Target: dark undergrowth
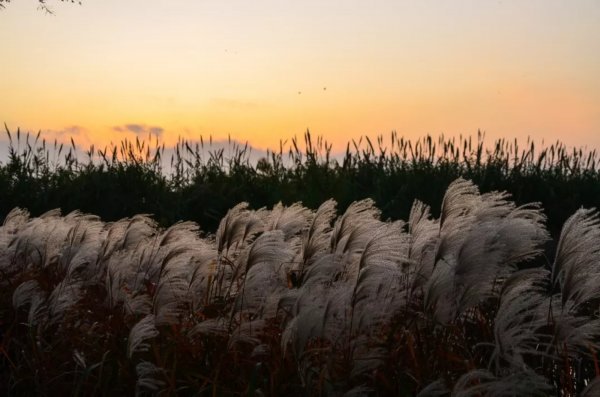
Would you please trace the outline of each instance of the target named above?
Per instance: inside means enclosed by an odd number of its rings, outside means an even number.
[[[442,136],[436,141],[429,136],[412,142],[391,133],[391,145],[384,149],[382,136],[375,143],[368,139],[349,142],[342,160],[332,160],[331,146],[321,138],[314,140],[308,131],[304,137],[304,148],[295,138],[287,148],[282,142],[279,152],[271,152],[256,164],[250,163],[248,149],[231,143],[227,158],[224,150],[209,150],[207,157],[201,155],[207,143],[179,142],[170,158],[165,158],[165,148],[156,141],[122,141],[119,146],[98,150],[92,147],[84,153],[77,153],[76,145],[49,144],[43,140],[17,131],[12,133],[5,127],[10,141],[9,158],[0,164],[0,221],[15,207],[26,207],[34,217],[59,207],[64,214],[76,210],[96,214],[106,221],[114,221],[140,213],[151,214],[161,227],[167,227],[181,220],[195,221],[204,231],[214,232],[227,211],[240,202],[248,202],[251,208],[271,207],[280,201],[286,206],[299,201],[312,210],[332,197],[342,212],[356,200],[371,198],[382,211],[382,219],[407,219],[414,198],[430,204],[436,217],[445,191],[451,182],[460,177],[473,181],[482,192],[508,191],[517,205],[540,201],[548,218],[548,231],[557,238],[561,226],[571,214],[581,207],[600,207],[600,187],[596,153],[567,148],[559,142],[541,150],[528,140],[525,146],[504,140],[486,146],[482,134],[475,138],[446,139]]]

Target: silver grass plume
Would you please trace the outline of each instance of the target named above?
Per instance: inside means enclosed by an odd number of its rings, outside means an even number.
[[[330,253],[322,256],[313,263],[305,272],[302,279],[302,287],[308,287],[331,282],[347,268],[350,264],[355,255],[345,254],[334,254]]]
[[[82,280],[86,286],[98,284],[102,284],[104,280],[104,274],[102,268],[97,267],[100,250],[104,240],[104,226],[98,217],[91,215],[86,215],[82,214],[77,211],[73,211],[64,218],[64,222],[68,229],[68,233],[62,241],[62,246],[59,247],[60,240],[56,246],[61,250],[58,254],[58,266],[59,272],[69,278],[77,278]]]
[[[50,320],[53,324],[63,319],[66,313],[77,310],[73,307],[84,297],[85,292],[82,280],[65,278],[57,285],[50,295],[48,301]]]
[[[145,294],[131,295],[127,296],[123,305],[126,314],[135,316],[144,315],[150,314],[152,310],[152,299],[149,295],[144,293]]]
[[[507,194],[494,192],[479,196],[475,195],[476,190],[468,188],[467,184],[461,183],[457,189],[458,194],[467,194],[466,204],[460,206],[460,211],[449,207],[456,202],[456,196],[445,202],[447,215],[444,225],[440,222],[440,241],[437,248],[437,256],[438,260],[425,288],[424,302],[426,310],[435,302],[436,306],[434,316],[438,322],[445,323],[450,321],[486,299],[496,296],[498,292],[497,283],[510,275],[515,269],[516,263],[533,258],[541,252],[541,246],[548,238],[544,225],[545,218],[536,204],[525,207],[515,208],[513,203],[506,201]],[[446,196],[450,196],[453,189],[449,188]]]
[[[583,391],[581,392],[580,397],[596,397],[600,396],[600,377],[596,377],[596,378],[589,382]]]
[[[188,240],[197,236],[200,229],[196,223],[192,222],[180,222],[182,221],[176,223],[167,229],[160,237],[160,241],[159,246],[161,247],[176,244],[180,244],[182,240]]]
[[[16,234],[29,220],[30,213],[27,210],[16,207],[7,214],[4,220],[2,227],[4,233],[9,234]]]
[[[481,197],[477,188],[472,182],[460,178],[451,183],[446,191],[442,204],[439,225],[439,238],[435,253],[434,262],[434,267],[438,265],[440,261],[448,261],[447,256],[455,255],[462,242],[466,239],[466,235],[471,228],[473,215],[473,211],[481,202]]]
[[[140,395],[141,391],[144,390],[156,393],[162,388],[166,386],[166,382],[157,378],[164,373],[164,369],[156,367],[153,363],[143,361],[139,363],[136,367],[136,372],[138,379],[136,385],[136,396]]]
[[[250,310],[250,313],[254,313],[270,294],[286,287],[286,281],[287,271],[291,265],[289,262],[293,254],[284,240],[284,233],[279,230],[265,232],[259,236],[240,258],[241,260],[237,266],[236,276],[241,273],[243,267],[245,275],[244,284],[241,290],[237,295],[232,313],[233,315],[240,310]]]
[[[384,223],[376,230],[371,239],[366,245],[358,260],[358,268],[359,274],[357,279],[349,278],[350,282],[355,282],[352,301],[353,323],[361,328],[366,327],[373,328],[387,321],[404,302],[396,299],[400,294],[407,272],[405,268],[408,264],[409,237],[403,230],[404,224],[399,221],[392,223]]]
[[[216,291],[218,286],[216,280],[219,271],[217,264],[218,255],[215,247],[207,245],[203,250],[195,255],[191,264],[192,270],[189,289],[192,302],[192,307],[194,311],[202,311],[204,307],[209,304],[211,297],[211,291]]]
[[[40,290],[39,283],[35,280],[29,280],[22,283],[14,290],[12,299],[14,309],[17,310],[23,306],[30,305],[33,298],[41,293],[41,288]]]
[[[495,365],[496,371],[500,371],[500,360],[504,360],[514,368],[522,368],[524,364],[523,354],[541,354],[535,350],[540,341],[535,331],[542,325],[546,318],[540,309],[546,300],[545,287],[549,279],[550,274],[547,270],[539,268],[520,270],[514,273],[504,281],[500,293],[500,304],[494,320],[494,330],[495,348],[490,361],[490,365]]]
[[[327,252],[328,242],[331,236],[332,228],[331,223],[336,214],[336,203],[332,198],[321,205],[313,216],[308,228],[302,238],[301,255],[301,262],[299,270],[299,277],[301,277],[307,267],[309,267],[319,258]]]
[[[411,292],[423,286],[429,279],[433,271],[434,258],[437,241],[439,234],[439,223],[435,220],[431,219],[430,208],[416,199],[410,211],[408,232],[410,237],[410,243],[408,255],[408,259],[412,263],[411,286]]]
[[[85,356],[81,352],[77,350],[73,350],[73,358],[74,360],[78,365],[84,369],[88,368],[85,362]]]
[[[426,386],[418,393],[416,397],[438,397],[446,395],[450,392],[443,379],[439,379],[430,383]]]
[[[479,190],[473,182],[459,178],[451,183],[447,189],[442,202],[440,217],[440,229],[443,229],[446,223],[455,218],[460,218],[470,211],[474,206],[480,202]]]
[[[596,341],[600,334],[600,317],[591,318],[586,315],[582,315],[576,311],[572,301],[567,301],[565,306],[561,306],[561,299],[560,295],[554,295],[550,299],[546,299],[543,305],[538,308],[539,313],[539,317],[550,314],[554,324],[554,330],[551,341],[541,345],[547,347],[546,354],[554,350],[557,355],[566,346],[569,356],[575,358],[578,356],[587,356],[590,348],[599,349],[600,345]],[[545,318],[544,324],[547,322]]]
[[[106,223],[104,226],[105,237],[100,248],[97,260],[94,266],[99,272],[104,273],[106,264],[110,259],[114,252],[118,251],[122,245],[122,240],[127,230],[129,223],[129,218],[125,218],[113,223]]]
[[[374,206],[374,201],[370,199],[365,199],[351,204],[343,215],[336,220],[330,239],[330,253],[341,253],[352,252],[362,249],[370,237],[372,228],[379,223],[380,210]]]
[[[565,222],[560,237],[552,270],[552,285],[559,283],[561,288],[562,302],[563,307],[569,299],[577,306],[591,299],[600,297],[600,290],[598,286],[600,282],[600,263],[598,259],[600,252],[600,220],[595,210],[580,209]]]
[[[263,230],[263,224],[262,217],[248,210],[248,203],[242,202],[229,210],[225,217],[221,221],[217,230],[216,235],[217,250],[219,254],[227,253],[232,246],[241,247],[250,239]]]
[[[236,269],[237,267],[236,275],[242,273],[246,273],[254,266],[260,263],[277,263],[282,264],[289,254],[283,232],[279,230],[275,230],[264,233],[253,242],[238,259]]]
[[[540,397],[547,396],[549,391],[552,390],[552,386],[548,384],[546,379],[530,370],[525,369],[520,371],[512,372],[506,376],[498,378],[489,372],[481,369],[474,369],[462,376],[456,383],[452,393],[452,397],[467,397],[484,395],[490,397],[518,396],[527,397]]]
[[[131,358],[135,352],[147,351],[150,345],[144,342],[149,339],[154,338],[160,334],[155,325],[155,315],[149,314],[133,326],[129,334],[127,350],[128,357]]]
[[[190,332],[188,337],[192,337],[197,334],[211,336],[219,336],[223,337],[228,335],[228,322],[224,319],[211,319],[198,323]]]
[[[189,282],[183,277],[172,272],[167,272],[161,279],[156,288],[153,300],[153,312],[156,317],[156,324],[159,325],[179,323],[179,318],[181,314],[181,307],[189,301]]]
[[[135,247],[144,242],[145,242],[156,233],[156,222],[144,214],[139,214],[130,219],[123,237],[120,249],[127,249]]]
[[[296,203],[288,207],[283,206],[280,201],[273,209],[265,220],[265,231],[280,230],[284,233],[285,240],[289,239],[307,227],[311,215],[311,211],[300,204],[302,203]]]

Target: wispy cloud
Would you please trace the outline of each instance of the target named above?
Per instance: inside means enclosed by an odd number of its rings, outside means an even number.
[[[163,127],[157,126],[149,126],[145,124],[137,124],[133,123],[131,124],[127,124],[120,126],[115,126],[111,128],[117,132],[132,132],[139,135],[145,135],[150,134],[154,135],[159,136],[165,131]]]
[[[72,136],[81,137],[79,136],[87,137],[88,129],[84,127],[76,125],[66,127],[61,130],[47,130],[48,135],[56,137],[74,137]]]

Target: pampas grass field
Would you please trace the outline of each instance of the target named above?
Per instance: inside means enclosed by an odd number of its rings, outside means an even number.
[[[62,163],[52,162],[50,151],[36,144],[11,150],[8,163],[0,167],[3,209],[21,199],[23,203],[5,212],[0,234],[0,388],[8,395],[22,395],[379,396],[600,396],[598,352],[600,347],[600,215],[584,201],[597,202],[598,177],[595,156],[553,145],[534,158],[534,143],[519,157],[516,145],[498,142],[495,151],[484,152],[482,143],[439,141],[442,150],[425,138],[416,144],[398,139],[389,152],[372,148],[348,150],[343,163],[331,163],[327,144],[312,144],[307,134],[305,151],[291,150],[292,167],[282,165],[283,149],[255,166],[244,162],[243,148],[225,165],[221,151],[203,162],[186,141],[176,150],[169,175],[163,172],[158,144],[153,154],[145,143],[123,143],[120,151],[101,151],[100,162],[81,163],[71,151]],[[545,198],[556,209],[531,199],[536,187],[553,194]],[[244,186],[254,186],[255,196],[221,209],[246,193]],[[130,180],[132,190],[113,195],[105,189],[115,189]],[[214,200],[190,209],[203,194]],[[89,211],[95,200],[104,203],[103,211]],[[55,204],[62,208],[41,212],[42,207]],[[421,199],[428,191],[433,203]]]

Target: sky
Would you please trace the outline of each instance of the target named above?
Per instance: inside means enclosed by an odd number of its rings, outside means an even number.
[[[81,5],[48,0],[54,16],[38,10],[36,0],[12,0],[0,14],[0,120],[12,130],[39,132],[48,140],[70,141],[71,136],[79,146],[102,146],[128,138],[155,136],[170,146],[179,138],[221,141],[231,138],[259,149],[278,148],[280,141],[302,136],[308,128],[312,135],[321,135],[339,151],[344,150],[348,141],[365,135],[389,137],[392,131],[406,138],[477,135],[478,130],[485,131],[488,144],[498,137],[551,143],[559,139],[568,146],[600,148],[600,0],[513,0],[367,1],[345,0],[262,1],[220,0],[83,0]],[[7,145],[3,135],[0,146]]]

